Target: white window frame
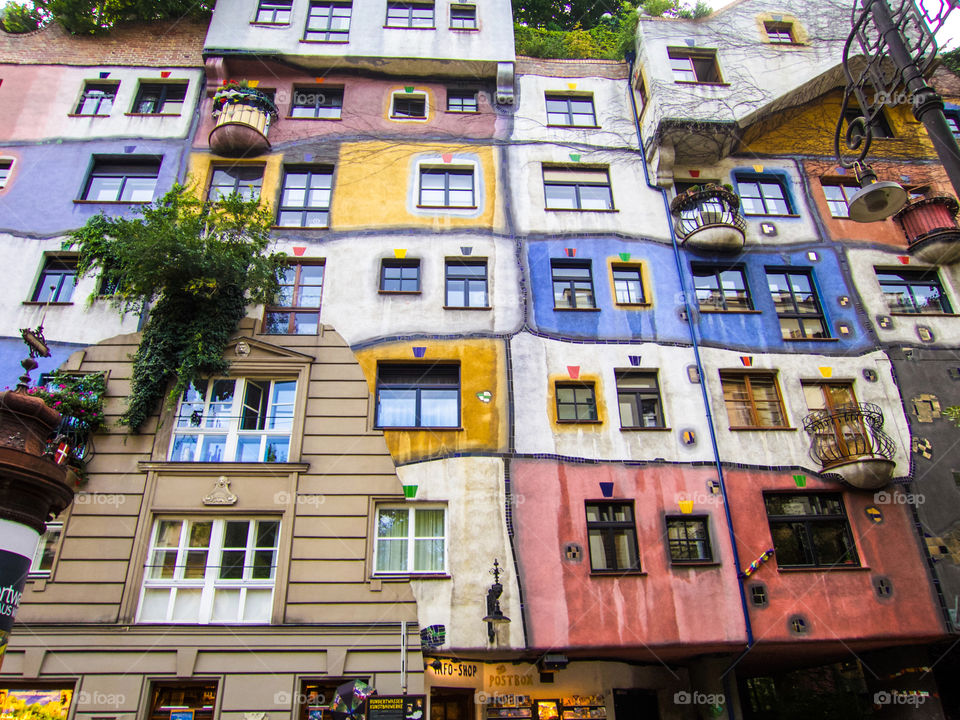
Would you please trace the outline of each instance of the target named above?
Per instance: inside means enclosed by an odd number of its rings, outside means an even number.
[[[0,164],[6,165],[6,176],[0,179],[0,189],[3,189],[9,183],[14,171],[16,163],[16,159],[9,156],[0,156]]]
[[[46,530],[40,539],[28,572],[28,577],[35,578],[43,578],[50,577],[58,555],[63,536],[64,523],[60,521],[46,522]],[[53,554],[50,567],[45,569],[40,567],[46,548],[53,546]]]
[[[430,121],[431,109],[430,95],[426,91],[416,89],[412,92],[408,92],[404,89],[396,90],[391,93],[390,110],[389,120],[397,122],[416,122],[421,123]],[[422,117],[410,116],[397,116],[395,108],[397,98],[408,99],[422,98],[424,102],[424,114]]]
[[[293,434],[296,417],[296,397],[297,377],[264,378],[255,377],[217,378],[208,379],[200,413],[200,425],[194,425],[191,416],[201,402],[185,402],[182,395],[173,422],[173,426],[168,457],[172,462],[253,462],[270,463],[265,458],[269,438],[287,438],[287,459],[280,462],[288,462],[293,444]],[[263,429],[240,429],[242,414],[247,387],[250,382],[269,382],[267,407]],[[225,415],[210,415],[212,388],[217,381],[234,381],[234,392],[230,403]],[[278,416],[272,401],[275,385],[284,382],[294,382],[294,397],[288,415]],[[241,438],[261,437],[256,461],[235,460]],[[190,435],[199,437],[190,459],[179,460],[174,454],[177,438]],[[207,445],[206,437],[225,437],[221,458],[216,460],[204,459]],[[280,427],[265,427],[272,420],[279,421]]]
[[[373,533],[373,556],[372,560],[373,576],[444,575],[448,573],[449,525],[447,507],[442,504],[378,504],[375,511]],[[380,515],[382,510],[405,510],[410,512],[408,526],[406,567],[402,570],[378,570],[380,536],[378,535]],[[441,510],[443,514],[443,559],[442,568],[425,570],[411,569],[415,561],[416,533],[415,513],[420,510]],[[437,539],[435,538],[420,538],[424,539]]]
[[[280,517],[225,517],[155,518],[151,533],[137,613],[137,623],[202,624],[270,624],[273,611],[281,532]],[[220,579],[217,572],[222,562],[224,536],[227,522],[249,522],[242,578]],[[170,548],[157,548],[157,540],[163,522],[182,522],[173,578],[150,578],[154,554]],[[203,578],[184,578],[185,563],[189,546],[190,531],[194,523],[212,522],[209,545],[205,548],[193,548],[192,551],[207,550]],[[252,577],[254,550],[267,550],[255,546],[259,522],[277,522],[277,527],[270,578],[256,579]],[[236,619],[213,619],[214,603],[217,590],[236,590],[240,590]],[[174,619],[175,604],[179,590],[201,590],[197,617]],[[168,590],[166,614],[163,619],[143,619],[145,599],[149,590]],[[268,616],[244,620],[248,590],[269,590]]]

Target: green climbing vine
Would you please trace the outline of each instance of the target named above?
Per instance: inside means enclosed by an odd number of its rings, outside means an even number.
[[[121,422],[137,432],[171,386],[168,399],[173,403],[192,381],[228,371],[222,352],[250,303],[270,303],[276,295],[285,255],[269,252],[272,215],[255,201],[245,201],[235,194],[215,203],[197,199],[188,188],[178,185],[159,200],[144,207],[135,219],[97,215],[70,236],[79,253],[79,270],[82,275],[99,274],[111,291],[110,299],[120,312],[148,312],[140,344],[134,356],[131,393]]]

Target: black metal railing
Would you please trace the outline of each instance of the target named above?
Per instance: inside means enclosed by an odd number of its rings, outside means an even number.
[[[825,468],[856,460],[866,460],[873,459],[892,460],[896,450],[895,442],[882,429],[884,418],[879,406],[868,403],[855,403],[812,412],[804,420],[804,428],[812,437],[810,456]]]
[[[719,186],[710,186],[705,188],[687,192],[676,197],[671,205],[671,212],[679,218],[675,227],[680,238],[686,238],[702,228],[725,226],[738,228],[741,232],[746,232],[746,223],[740,212],[740,199],[736,194]]]

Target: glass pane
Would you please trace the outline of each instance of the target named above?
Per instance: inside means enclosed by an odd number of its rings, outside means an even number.
[[[616,567],[619,569],[627,569],[635,567],[637,558],[636,555],[634,531],[631,529],[613,530],[613,538],[616,555]]]
[[[859,565],[852,546],[848,542],[845,521],[829,521],[823,522],[811,523],[810,527],[815,555],[817,563],[823,565]]]
[[[421,390],[421,419],[420,426],[425,427],[455,427],[459,425],[459,390]]]
[[[207,559],[207,550],[191,550],[186,552],[186,561],[183,573],[184,579],[202,579],[205,574]]]
[[[270,621],[272,607],[272,591],[269,589],[247,589],[245,594],[244,609],[242,621],[249,623],[255,622],[266,623]]]
[[[388,538],[407,537],[409,532],[409,512],[405,509],[381,509],[378,514],[377,538]]]
[[[219,573],[219,578],[224,579],[242,579],[243,575],[245,556],[245,550],[224,550],[222,554],[221,563]]]
[[[415,513],[415,537],[420,538],[442,538],[444,534],[444,510],[440,509],[418,509]]]
[[[417,539],[414,544],[414,570],[420,572],[438,572],[443,571],[444,567],[443,559],[444,551],[444,539],[428,540],[421,540]]]
[[[377,541],[377,557],[376,570],[379,572],[400,572],[405,571],[407,566],[408,540],[404,539],[388,540],[381,539]]]
[[[317,313],[293,313],[294,323],[294,334],[303,335],[317,335],[319,328],[319,319]],[[286,332],[286,325],[285,328],[283,332]]]
[[[223,546],[226,548],[246,548],[250,523],[249,521],[228,521],[225,526]]]
[[[274,552],[271,550],[257,550],[254,554],[254,560],[251,575],[252,579],[269,579],[273,577],[273,572]]]
[[[156,184],[156,178],[128,178],[124,186],[121,200],[129,202],[148,202],[152,201]]]
[[[199,612],[201,596],[201,589],[188,589],[180,588],[176,590],[176,595],[174,603],[172,622],[197,622],[199,618]]]
[[[165,622],[170,598],[170,589],[149,589],[145,588],[143,592],[143,597],[139,617],[139,622]]]
[[[591,568],[595,570],[612,569],[611,559],[607,557],[602,535],[601,531],[596,529],[592,529],[588,531],[588,539],[591,563]]]
[[[175,574],[176,568],[177,550],[154,550],[151,558],[150,565],[149,577],[153,579],[173,579]]]
[[[255,544],[257,548],[276,548],[278,543],[279,531],[279,521],[258,521],[257,526]]]
[[[581,205],[583,209],[613,209],[610,188],[606,186],[580,186]]]
[[[103,202],[118,201],[122,184],[122,178],[92,177],[90,183],[88,191],[84,199]]]
[[[289,458],[289,438],[267,437],[264,462],[287,462]]]
[[[626,427],[638,427],[638,422],[635,411],[635,400],[632,394],[619,393],[618,399],[621,422],[621,426]]]
[[[575,185],[557,185],[553,184],[549,185],[544,185],[546,203],[547,209],[577,209],[577,198]]]
[[[198,462],[223,462],[226,443],[226,436],[220,435],[207,435],[202,438],[202,445]]]
[[[804,528],[802,524],[796,523],[775,523],[771,522],[771,530],[777,561],[780,566],[802,565],[809,564],[803,541]]]
[[[194,461],[196,451],[200,438],[196,435],[179,435],[178,433],[175,437],[171,453],[170,460],[174,462],[190,462]]]
[[[238,438],[235,462],[258,462],[262,461],[261,450],[262,435],[253,435],[251,436],[242,436]]]
[[[241,591],[240,589],[216,589],[214,596],[214,600],[211,621],[227,623],[237,622],[239,618],[239,610]]]
[[[377,423],[383,427],[416,427],[416,411],[417,399],[415,390],[401,390],[379,389],[378,396]]]

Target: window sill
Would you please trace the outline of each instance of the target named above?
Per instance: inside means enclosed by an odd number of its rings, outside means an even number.
[[[589,574],[591,578],[609,577],[613,578],[628,577],[642,577],[647,576],[648,572],[641,570],[597,570],[591,569]]]
[[[702,86],[723,87],[727,87],[732,84],[725,82],[704,82],[698,81],[678,80],[674,80],[675,84],[691,85]]]
[[[436,26],[398,26],[384,25],[383,28],[386,29],[417,30],[437,30]]]
[[[281,23],[259,22],[251,22],[250,24],[251,26],[271,28],[272,27],[289,27],[292,23]]]
[[[439,427],[433,426],[374,426],[374,430],[385,431],[426,431],[431,432],[454,431],[464,431],[464,426],[443,426]]]
[[[618,213],[619,209],[593,209],[571,208],[554,208],[546,207],[544,211],[553,212],[573,212],[596,213]]]
[[[781,427],[777,426],[772,427],[764,426],[731,426],[727,428],[731,431],[788,431],[796,431],[799,429],[795,427],[785,426]]]
[[[373,580],[405,582],[415,580],[447,580],[451,579],[451,575],[444,573],[414,573],[375,573],[372,577]]]
[[[454,27],[449,27],[448,29],[455,32],[479,32],[479,27],[468,28]]]
[[[722,563],[715,560],[705,560],[701,561],[691,560],[671,560],[671,568],[688,569],[706,568],[708,569],[720,567]]]
[[[130,117],[179,117],[182,115],[179,113],[135,113],[129,112],[124,114],[125,116]]]
[[[921,313],[899,312],[890,312],[890,316],[905,317],[943,317],[947,318],[952,317],[960,317],[957,313],[937,313],[933,312]]]
[[[307,472],[310,468],[310,463],[284,462],[225,462],[221,463],[207,462],[153,461],[142,461],[138,463],[138,469],[165,472],[182,472],[187,469],[192,473],[206,475],[241,474],[257,474],[267,471],[274,471],[281,469],[290,472]]]
[[[660,426],[650,426],[644,427],[638,426],[634,427],[626,426],[627,427],[621,426],[620,430],[624,432],[630,432],[667,431],[671,431],[672,427]]]
[[[419,205],[414,206],[418,209],[431,210],[475,210],[479,209],[478,206],[473,205],[471,206],[433,206]]]
[[[378,290],[378,294],[383,295],[416,295],[418,296],[422,294],[422,290],[410,291],[398,291]]]
[[[840,338],[828,337],[826,338],[781,338],[786,342],[839,342]]]
[[[585,424],[594,425],[602,425],[604,421],[598,420],[565,420],[557,419],[555,424],[562,425],[581,425]]]
[[[333,118],[321,117],[297,117],[289,115],[281,118],[286,121],[318,121],[333,122],[342,121],[342,117]]]
[[[602,128],[598,125],[569,125],[553,124],[549,124],[546,126],[550,128],[565,129],[574,129],[597,130]]]
[[[21,305],[32,306],[44,306],[48,305],[52,307],[62,307],[71,306],[74,304],[72,301],[62,302],[49,302],[49,303],[41,301],[23,301]]]
[[[392,115],[388,117],[391,121],[398,122],[413,122],[424,123],[428,122],[428,117],[416,117],[394,116]]]
[[[103,114],[88,115],[86,114],[76,114],[70,113],[72,114],[68,114],[68,117],[73,118],[108,118],[112,116],[108,114],[105,115]]]
[[[457,310],[480,311],[488,311],[492,309],[492,306],[448,306],[444,305],[443,308],[445,310]]]
[[[820,565],[816,566],[792,566],[782,567],[778,566],[778,572],[787,573],[809,572],[840,571],[870,571],[871,567],[864,566],[828,565]]]
[[[450,110],[448,109],[443,111],[448,114],[461,115],[479,115],[481,111],[477,110]]]
[[[303,43],[318,44],[349,44],[349,38],[341,40],[315,40],[303,38],[299,42]]]
[[[110,201],[92,200],[80,199],[73,200],[74,204],[107,205],[145,205],[153,201],[122,201],[120,200]]]
[[[800,218],[801,215],[792,213],[784,214],[755,214],[743,213],[743,216],[747,218]]]
[[[711,309],[697,308],[701,314],[751,314],[760,315],[764,312],[757,310],[733,310]]]
[[[273,225],[270,230],[329,230],[329,226],[315,226],[311,227],[303,226],[285,226]]]
[[[561,308],[555,307],[552,309],[556,312],[600,312],[600,308],[595,307],[591,308]]]
[[[651,308],[654,304],[650,302],[628,303],[619,303],[615,302],[614,304],[616,307],[635,308]]]

